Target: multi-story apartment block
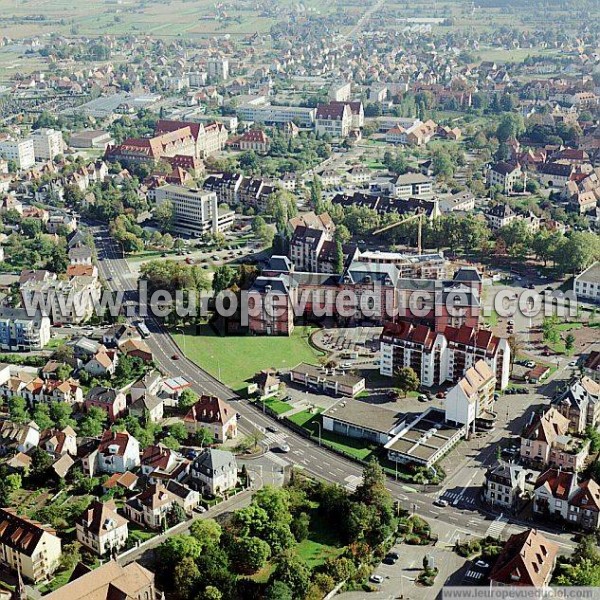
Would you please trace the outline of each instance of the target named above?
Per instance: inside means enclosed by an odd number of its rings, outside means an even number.
[[[513,510],[517,508],[520,499],[525,490],[525,482],[527,470],[520,466],[515,464],[501,464],[491,468],[486,472],[483,487],[483,497],[487,503],[502,510]]]
[[[155,189],[153,193],[157,206],[169,201],[173,208],[173,229],[176,231],[197,236],[210,232],[214,233],[229,230],[233,224],[235,216],[234,211],[220,208],[216,193],[194,188],[168,184]]]
[[[494,392],[496,385],[496,377],[486,362],[480,359],[466,371],[464,377],[460,379],[456,385],[448,391],[445,401],[446,420],[457,425],[465,425],[467,430],[472,426],[474,430],[478,420],[493,421],[496,416],[493,412],[494,402]]]
[[[600,261],[597,261],[576,277],[575,276],[573,287],[575,293],[578,298],[585,300],[596,302],[600,302]]]
[[[100,556],[112,555],[125,547],[128,536],[128,520],[117,513],[114,501],[101,502],[96,500],[76,521],[76,535],[79,542]]]
[[[517,217],[515,212],[507,203],[502,203],[490,208],[485,214],[486,217],[492,230],[498,230],[512,223]]]
[[[447,278],[447,272],[448,262],[442,253],[423,254],[419,255],[415,254],[407,254],[395,252],[373,251],[366,251],[357,253],[356,260],[363,262],[375,264],[390,264],[395,266],[401,279],[428,279],[441,280]]]
[[[0,508],[0,562],[15,573],[19,572],[24,578],[36,583],[50,578],[59,565],[62,552],[61,541],[54,530],[42,524],[22,516],[17,515],[15,510],[8,508]]]
[[[342,102],[348,102],[351,97],[351,82],[347,81],[348,82],[337,82],[333,84],[330,88],[329,93],[329,98],[331,101]]]
[[[207,71],[210,81],[214,83],[223,82],[229,79],[229,60],[226,58],[210,58],[207,62]]]
[[[49,343],[51,334],[50,327],[50,320],[48,316],[44,316],[41,312],[35,312],[33,316],[29,316],[28,311],[23,308],[18,308],[0,307],[0,347],[2,350],[21,351],[30,351],[41,350]]]
[[[61,131],[47,128],[41,128],[32,133],[31,138],[33,142],[35,159],[39,161],[52,160],[57,156],[64,153],[65,145]]]
[[[19,140],[10,138],[0,141],[0,158],[3,158],[9,161],[14,161],[19,169],[24,170],[31,168],[35,163],[35,156],[33,140],[29,139],[23,139]]]

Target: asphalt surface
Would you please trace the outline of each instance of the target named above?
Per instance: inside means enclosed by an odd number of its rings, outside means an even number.
[[[399,500],[403,507],[428,519],[436,519],[454,527],[457,534],[480,536],[485,536],[498,515],[483,513],[470,498],[475,493],[469,485],[484,472],[487,465],[495,463],[495,450],[489,439],[486,448],[477,458],[465,458],[453,476],[445,484],[442,491],[420,486],[412,487],[388,478],[388,488],[395,499]],[[162,370],[171,376],[182,376],[192,384],[192,389],[199,394],[212,394],[235,403],[236,411],[241,414],[240,428],[247,432],[257,429],[264,433],[268,426],[273,426],[274,420],[257,409],[196,364],[186,358],[165,329],[155,318],[147,317],[146,322],[152,334],[146,340],[154,355],[155,361]],[[287,462],[323,480],[341,485],[352,490],[361,480],[362,468],[359,464],[344,458],[286,428],[285,440],[291,451],[284,456]],[[110,289],[124,291],[128,300],[136,300],[135,282],[119,247],[110,237],[106,228],[95,226],[92,231],[101,238],[96,240],[100,273],[108,282]],[[451,486],[458,489],[458,502],[455,498],[449,508],[439,509],[432,502]],[[575,545],[570,536],[546,529],[538,524],[538,528],[543,530],[565,550],[569,551]],[[528,528],[532,525],[507,518],[502,521],[503,528],[512,523],[511,533]],[[285,428],[278,423],[279,430]],[[179,359],[172,359],[177,354]]]

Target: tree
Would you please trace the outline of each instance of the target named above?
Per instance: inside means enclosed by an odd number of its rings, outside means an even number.
[[[565,339],[565,348],[566,352],[570,355],[574,349],[575,343],[575,337],[572,333],[568,333]]]
[[[216,586],[209,585],[204,588],[204,591],[199,595],[199,600],[223,600],[223,595],[220,590]]]
[[[194,405],[198,400],[198,396],[192,389],[186,388],[180,393],[178,401],[178,405],[180,408],[187,409]]]
[[[266,590],[265,600],[293,600],[294,598],[293,593],[291,589],[287,584],[282,581],[275,580],[270,583]]]
[[[103,410],[101,408],[93,406],[89,408],[87,413],[80,422],[78,430],[80,435],[86,437],[99,437],[104,431],[107,418],[107,413]]]
[[[72,406],[64,402],[52,402],[50,405],[50,415],[55,424],[58,429],[63,429],[68,426],[72,427],[76,427],[76,421],[71,417],[72,413]]]
[[[178,563],[186,557],[194,559],[199,557],[202,549],[198,541],[192,535],[179,534],[169,537],[157,547],[156,551],[159,559],[159,563],[166,569],[170,569],[172,564]]]
[[[341,241],[336,241],[336,249],[334,267],[334,272],[341,274],[344,268],[344,254]]]
[[[522,134],[525,130],[523,119],[520,115],[513,113],[509,113],[504,115],[503,115],[496,131],[496,136],[500,142],[505,142],[512,138],[516,138]]]
[[[295,517],[291,524],[291,530],[297,542],[301,542],[307,538],[309,533],[310,519],[309,515],[305,512],[301,512],[300,514]]]
[[[188,436],[188,432],[184,424],[180,422],[175,422],[168,427],[168,434],[180,442],[184,442]]]
[[[79,541],[75,541],[69,544],[63,545],[62,549],[62,553],[60,562],[61,566],[64,570],[70,570],[74,568],[81,560],[81,545]]]
[[[235,540],[234,551],[234,564],[236,564],[242,573],[249,574],[254,573],[264,567],[271,554],[271,550],[268,543],[257,537],[244,537]]]
[[[600,259],[600,237],[593,233],[576,231],[570,234],[556,250],[556,262],[564,272],[578,273],[582,271],[595,261]]]
[[[169,528],[174,526],[185,521],[187,517],[185,512],[181,505],[176,502],[174,502],[171,507],[166,514],[166,523]]]
[[[600,431],[591,425],[586,428],[585,432],[585,436],[590,442],[590,452],[593,453],[600,451]]]
[[[66,364],[62,364],[57,367],[56,372],[56,377],[57,377],[59,381],[64,381],[68,379],[70,377],[72,370],[70,366]]]
[[[175,565],[173,573],[173,579],[174,587],[180,597],[184,599],[187,598],[191,598],[200,576],[200,572],[194,560],[191,556],[185,556],[180,562]]]
[[[13,422],[21,424],[27,423],[31,418],[28,412],[27,407],[27,403],[25,399],[21,396],[13,396],[8,399],[8,403],[9,413],[10,418]]]
[[[50,428],[54,425],[53,421],[50,416],[50,412],[49,407],[46,403],[38,403],[35,407],[33,415],[33,419],[40,429],[41,430]]]
[[[221,292],[231,287],[236,282],[237,272],[235,268],[225,265],[216,268],[214,272],[212,283],[212,287],[215,297]]]
[[[410,367],[401,367],[396,371],[395,378],[397,387],[402,390],[405,396],[409,393],[418,390],[420,386],[420,381],[416,372]]]
[[[154,210],[154,216],[158,223],[160,228],[164,232],[170,231],[172,225],[174,214],[174,208],[172,202],[167,200],[158,204]],[[164,245],[164,238],[163,243]]]
[[[190,527],[190,533],[199,543],[202,550],[210,546],[214,546],[218,545],[221,538],[222,532],[221,526],[213,519],[202,519],[193,521]]]
[[[53,462],[53,460],[47,452],[37,446],[32,452],[31,457],[31,474],[37,479],[41,479],[46,476]]]
[[[291,590],[294,598],[303,598],[306,594],[308,590],[310,579],[310,572],[305,562],[294,553],[290,551],[286,551],[276,558],[276,566],[273,575],[273,580],[282,582],[288,586]]]

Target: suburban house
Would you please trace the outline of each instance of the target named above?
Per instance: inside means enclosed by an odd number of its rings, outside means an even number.
[[[134,402],[146,394],[152,394],[156,395],[161,391],[162,383],[162,377],[159,371],[153,369],[131,385],[128,390],[128,395],[130,396],[131,402]]]
[[[558,517],[569,523],[587,530],[596,530],[600,525],[600,487],[592,478],[579,483],[576,472],[570,472],[554,468],[550,468],[540,475],[535,484],[534,491],[533,514],[544,519],[553,519]]]
[[[472,425],[474,430],[478,420],[483,421],[493,422],[495,418],[494,408],[494,392],[496,385],[496,376],[485,361],[481,359],[466,371],[462,379],[448,391],[445,401],[446,420],[457,425],[464,425],[469,429]]]
[[[540,468],[546,465],[551,465],[574,471],[581,470],[588,455],[589,441],[571,437],[568,433],[570,421],[555,408],[551,407],[542,414],[533,415],[530,423],[525,429],[521,439],[521,445],[520,456],[524,463]]]
[[[76,521],[76,535],[79,542],[100,556],[112,555],[120,550],[125,546],[128,536],[128,520],[117,513],[114,501],[101,502],[96,500]]]
[[[214,396],[202,395],[198,401],[192,406],[184,418],[184,423],[190,435],[195,435],[199,429],[205,429],[216,441],[221,442],[237,437],[237,418],[236,413],[230,405],[224,401]]]
[[[139,442],[131,435],[127,432],[118,432],[107,430],[103,435],[98,450],[98,470],[103,473],[123,473],[126,471],[134,469],[140,465],[140,449]]]
[[[569,419],[570,423],[570,430],[576,433],[584,433],[588,426],[596,428],[600,425],[600,384],[587,376],[584,376],[571,382],[567,388],[553,400],[553,404],[562,415]]]
[[[488,210],[485,214],[486,217],[492,230],[498,230],[512,223],[517,217],[515,212],[508,204],[502,203],[504,204],[498,204]]]
[[[184,484],[172,479],[168,479],[165,484],[168,491],[172,493],[176,497],[176,501],[183,509],[186,513],[191,514],[192,512],[200,503],[201,496],[199,491],[193,489]]]
[[[152,422],[158,422],[163,418],[164,410],[164,403],[162,398],[153,394],[145,394],[134,402],[129,407],[129,414],[141,418],[147,418]]]
[[[214,496],[218,494],[222,494],[236,487],[237,483],[238,471],[235,455],[230,452],[211,448],[207,449],[194,459],[191,468],[191,480],[194,485],[206,495]]]
[[[169,492],[163,484],[150,484],[144,491],[129,500],[125,503],[124,510],[126,517],[131,521],[153,529],[158,529],[163,525],[167,514],[175,503],[177,503],[177,498],[173,493]]]
[[[274,369],[265,369],[256,374],[253,380],[253,384],[261,397],[264,398],[270,397],[278,393],[281,385],[281,381]]]
[[[25,453],[38,446],[40,438],[40,430],[38,425],[33,420],[27,424],[18,424],[11,421],[3,421],[0,427],[0,453],[4,454],[9,451],[14,450]]]
[[[586,358],[583,364],[583,371],[584,375],[595,382],[600,383],[600,351],[596,350],[592,350]]]
[[[43,449],[51,455],[57,457],[67,453],[73,456],[77,456],[77,437],[76,433],[69,425],[61,430],[54,428],[45,429],[40,433],[39,447]]]
[[[116,598],[126,600],[153,600],[158,597],[154,582],[154,574],[135,562],[122,566],[112,559],[93,570],[76,569],[77,573],[82,573],[78,577],[74,574],[69,582],[55,591],[45,595],[45,600],[98,600],[112,600]]]
[[[106,412],[109,422],[114,422],[126,412],[126,397],[124,393],[118,390],[101,386],[97,386],[90,390],[84,402],[84,407],[86,411],[93,406],[101,409]]]
[[[511,193],[516,182],[522,178],[522,173],[520,165],[506,162],[499,162],[489,166],[487,173],[487,183],[489,187],[497,185],[501,187],[503,192],[507,195]]]
[[[520,586],[540,588],[547,587],[550,582],[558,551],[558,545],[550,541],[536,530],[531,529],[518,534],[513,534],[506,542],[503,549],[495,562],[489,575],[490,587],[505,586]]]
[[[15,573],[19,572],[25,578],[36,583],[50,578],[59,565],[62,553],[61,541],[54,530],[42,524],[22,516],[17,515],[15,510],[8,508],[0,508],[0,563]]]
[[[515,464],[500,464],[491,468],[486,472],[483,487],[483,496],[486,502],[492,506],[511,511],[519,507],[519,501],[525,489],[525,485],[527,470],[520,466]]]
[[[98,376],[105,377],[114,375],[118,359],[118,356],[116,351],[102,349],[97,353],[85,364],[84,368],[90,375],[98,377]]]
[[[141,459],[142,475],[146,476],[152,483],[174,480],[181,481],[188,474],[190,462],[179,453],[167,447],[160,443],[145,447]]]

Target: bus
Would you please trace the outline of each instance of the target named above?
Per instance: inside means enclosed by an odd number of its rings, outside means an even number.
[[[144,321],[138,321],[135,325],[142,338],[146,338],[150,336],[150,332],[147,326]]]

